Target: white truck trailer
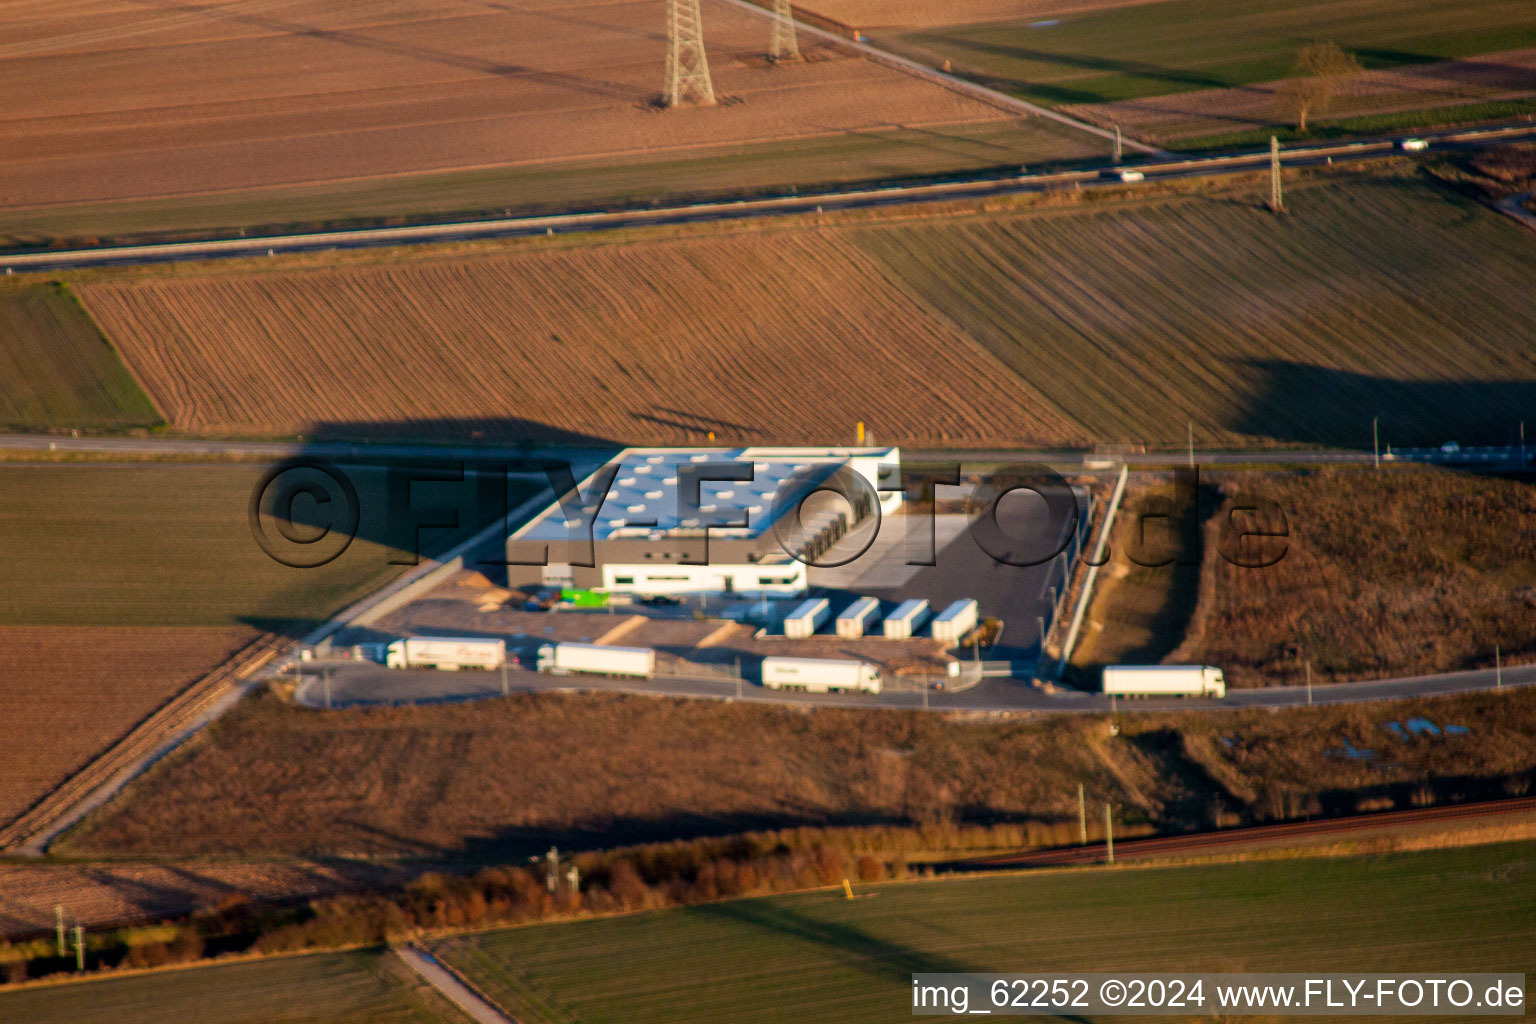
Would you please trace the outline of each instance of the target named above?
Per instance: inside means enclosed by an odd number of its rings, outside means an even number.
[[[849,606],[837,617],[836,624],[837,636],[845,638],[861,638],[869,630],[879,615],[880,601],[873,597],[862,597]]]
[[[430,668],[449,671],[465,669],[491,670],[501,668],[506,662],[505,641],[497,639],[434,637],[409,637],[389,643],[384,651],[384,664],[390,668]]]
[[[795,608],[784,622],[784,635],[793,638],[806,638],[814,635],[830,616],[830,602],[825,598],[813,598],[805,601]]]
[[[910,638],[916,635],[930,615],[929,602],[925,599],[914,598],[904,602],[883,622],[883,630],[885,638]]]
[[[865,662],[843,659],[815,659],[771,656],[763,659],[762,666],[762,682],[766,688],[778,690],[798,690],[815,693],[838,691],[866,692],[878,695],[882,689],[882,679],[878,667]]]
[[[934,639],[956,644],[977,625],[979,617],[979,605],[975,599],[962,599],[952,603],[932,622],[932,635]]]
[[[540,645],[536,657],[536,669],[542,673],[558,675],[587,674],[650,679],[655,673],[655,650],[648,648],[624,647],[562,642]]]
[[[1219,667],[1198,665],[1160,665],[1156,666],[1107,666],[1102,671],[1103,693],[1121,696],[1179,696],[1224,698],[1226,689],[1222,671]]]

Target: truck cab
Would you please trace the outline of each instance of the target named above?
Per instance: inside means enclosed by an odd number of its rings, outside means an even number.
[[[405,641],[402,639],[391,642],[385,647],[384,658],[384,663],[387,668],[396,669],[402,669],[408,667],[408,662],[405,645]]]
[[[1222,669],[1214,666],[1203,666],[1202,671],[1204,694],[1220,699],[1226,696],[1226,686]]]

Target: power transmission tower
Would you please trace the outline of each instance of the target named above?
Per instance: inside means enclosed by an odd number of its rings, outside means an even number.
[[[794,62],[802,59],[799,51],[791,4],[791,0],[774,0],[772,32],[769,53],[769,60],[774,63],[783,62]]]
[[[1280,149],[1277,136],[1271,135],[1271,180],[1272,188],[1270,204],[1271,210],[1276,213],[1284,212],[1281,175]]]
[[[1123,158],[1123,143],[1122,134],[1120,126],[1117,123],[1114,127],[1114,139],[1113,162],[1117,165],[1121,163]]]
[[[702,105],[714,105],[716,101],[703,41],[699,0],[668,0],[668,50],[663,100],[666,106],[675,107],[690,102]]]

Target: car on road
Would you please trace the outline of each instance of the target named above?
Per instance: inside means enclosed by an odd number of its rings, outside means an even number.
[[[1461,447],[1458,442],[1450,441],[1441,445],[1439,451],[1443,454],[1450,455],[1459,454],[1461,451]]]
[[[1104,171],[1102,176],[1128,183],[1140,182],[1145,180],[1144,172],[1132,169],[1120,169],[1112,168]]]
[[[682,602],[680,598],[667,595],[645,595],[637,599],[638,603],[652,607],[672,607],[680,605]]]
[[[1406,138],[1400,141],[1399,145],[1402,150],[1408,152],[1421,152],[1426,150],[1430,147],[1428,141],[1421,138]]]

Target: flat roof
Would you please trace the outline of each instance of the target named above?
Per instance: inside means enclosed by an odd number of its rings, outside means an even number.
[[[685,465],[713,462],[752,462],[753,481],[704,481],[699,492],[701,513],[745,511],[747,528],[713,527],[710,536],[748,538],[762,536],[772,525],[772,508],[780,488],[797,472],[818,466],[826,471],[800,483],[799,493],[785,496],[792,500],[802,497],[838,468],[856,458],[895,462],[900,457],[898,448],[805,448],[749,447],[741,448],[634,448],[625,450],[607,465],[620,466],[607,495],[595,510],[596,498],[585,509],[598,515],[593,525],[593,540],[653,539],[696,534],[703,526],[698,518],[678,516],[678,470]],[[512,535],[516,540],[563,541],[572,539],[581,523],[567,521],[558,501],[553,502]],[[578,487],[586,495],[593,477],[588,477]]]

